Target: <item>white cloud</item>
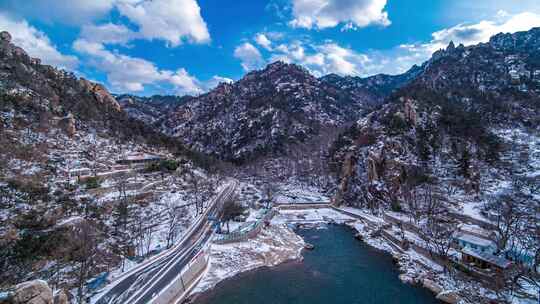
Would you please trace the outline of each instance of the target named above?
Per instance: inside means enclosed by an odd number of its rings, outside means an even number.
[[[24,16],[39,19],[48,22],[56,22],[81,25],[103,17],[113,8],[114,4],[117,0],[67,0],[3,0],[0,4],[0,8]]]
[[[386,5],[386,0],[293,0],[293,7],[292,11],[294,19],[289,23],[294,27],[309,28],[307,29],[315,28],[322,29],[336,26],[340,24],[344,24],[344,29],[353,29],[359,27],[364,27],[373,24],[387,26],[391,23],[388,18],[388,14],[384,9]]]
[[[527,12],[514,15],[499,13],[491,20],[485,20],[471,24],[461,24],[432,33],[432,38],[429,42],[400,45],[386,50],[371,50],[361,53],[333,42],[326,42],[319,44],[296,40],[274,47],[269,61],[281,60],[300,64],[306,66],[314,75],[319,76],[331,73],[336,73],[342,75],[350,75],[367,76],[381,73],[394,74],[403,73],[415,64],[420,64],[430,58],[433,52],[446,47],[451,40],[458,44],[471,45],[488,41],[491,36],[501,32],[509,32],[524,31],[540,25],[540,14]]]
[[[40,58],[43,63],[65,68],[74,69],[78,63],[77,57],[60,53],[45,34],[30,25],[24,20],[15,20],[0,12],[0,29],[8,31],[12,36],[14,44],[24,49],[32,57]]]
[[[276,51],[270,59],[270,61],[281,60],[287,62],[300,64],[306,67],[316,76],[320,76],[331,73],[343,75],[367,75],[369,65],[371,61],[367,55],[356,52],[349,48],[343,47],[333,42],[327,42],[319,45],[315,44],[307,44],[297,40],[292,42],[288,45],[282,44],[276,47]]]
[[[208,31],[207,26],[200,13],[200,8],[196,0],[149,0],[138,2],[128,2],[124,0],[119,2],[117,6],[120,13],[128,18],[134,23],[139,26],[139,33],[143,39],[161,39],[166,41],[172,46],[178,46],[185,40],[196,43],[205,43],[210,41],[210,35]]]
[[[139,32],[136,38],[147,39],[159,39],[164,40],[172,46],[177,46],[186,41],[197,43],[205,43],[211,41],[207,26],[200,13],[200,8],[196,0],[72,0],[68,1],[62,0],[5,0],[0,2],[0,9],[31,19],[38,19],[50,23],[54,22],[78,25],[83,25],[86,30],[103,35],[108,39],[107,43],[125,43],[134,37],[130,34],[124,38],[120,38],[120,34],[127,29],[122,25],[107,24],[98,26],[92,25],[110,15],[115,7],[120,14],[124,16],[139,28]],[[113,31],[107,34],[105,30]]]
[[[208,91],[214,88],[220,84],[221,83],[232,83],[233,81],[233,79],[216,75],[214,75],[214,76],[203,84],[203,88]]]
[[[443,18],[456,23],[460,23],[464,21],[471,22],[478,22],[482,20],[490,20],[499,12],[504,12],[509,15],[513,15],[525,12],[540,14],[540,6],[537,0],[521,0],[517,1],[499,0],[454,0],[452,1],[445,1],[448,3],[444,3]]]
[[[234,51],[234,57],[241,60],[241,64],[244,70],[247,71],[259,68],[264,62],[261,54],[259,50],[249,42],[246,42],[236,47]]]
[[[108,23],[100,25],[86,25],[82,27],[82,30],[79,38],[88,41],[109,44],[124,44],[136,38],[138,35],[123,25],[119,25],[111,23]]]
[[[133,92],[139,92],[144,90],[146,85],[155,85],[161,83],[172,85],[175,91],[179,94],[196,94],[202,92],[199,82],[196,78],[188,74],[186,70],[182,68],[175,72],[167,70],[159,70],[153,63],[146,60],[121,54],[107,50],[103,44],[80,39],[74,42],[73,48],[83,55],[88,56],[89,63],[107,75],[107,80],[114,90]]]
[[[258,33],[255,37],[254,39],[257,44],[264,48],[268,50],[272,50],[272,43],[270,39],[264,34],[262,33]]]
[[[174,85],[178,94],[198,94],[203,91],[200,86],[199,82],[196,78],[192,76],[183,68],[181,68],[174,73],[167,71],[160,72],[167,78],[164,79]]]
[[[523,31],[530,30],[531,28],[540,26],[540,14],[526,12],[512,15],[506,12],[498,12],[492,20],[482,20],[477,23],[467,24],[461,24],[432,33],[432,40],[426,43],[406,44],[399,47],[396,51],[402,55],[398,58],[402,62],[419,63],[428,59],[433,52],[446,47],[452,40],[456,45],[461,43],[467,46],[489,41],[490,37],[499,33],[513,33],[519,31]]]
[[[500,33],[510,33],[529,30],[533,27],[540,26],[540,14],[526,12],[518,14],[512,15],[507,13],[505,14],[498,13],[495,20],[484,20],[474,24],[460,24],[456,26],[438,31],[432,34],[433,40],[429,43],[432,45],[432,49],[443,47],[449,43],[452,39],[456,43],[462,43],[466,45],[476,44],[482,42],[487,42],[491,36]]]

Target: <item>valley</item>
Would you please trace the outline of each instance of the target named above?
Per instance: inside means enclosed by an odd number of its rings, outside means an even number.
[[[42,63],[14,44],[8,31],[0,34],[0,303],[242,303],[261,302],[327,303],[336,296],[336,303],[348,303],[365,295],[367,303],[401,303],[532,303],[538,302],[540,246],[540,27],[528,31],[494,35],[488,42],[467,46],[450,44],[421,65],[398,75],[377,75],[364,78],[331,74],[317,78],[301,65],[277,61],[196,96],[140,96],[111,93],[102,85]]]

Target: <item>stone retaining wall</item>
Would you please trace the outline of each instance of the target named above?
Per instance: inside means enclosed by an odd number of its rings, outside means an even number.
[[[266,221],[270,221],[275,214],[276,211],[272,208],[265,216],[257,221],[254,228],[247,232],[234,232],[229,234],[222,238],[216,239],[215,238],[214,243],[219,244],[225,244],[245,241],[249,239],[255,238],[259,233],[263,227],[263,226]]]

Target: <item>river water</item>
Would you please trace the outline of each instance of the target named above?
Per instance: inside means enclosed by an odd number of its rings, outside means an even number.
[[[404,284],[398,278],[399,272],[390,255],[373,248],[362,242],[355,240],[349,227],[331,225],[324,229],[315,229],[299,230],[298,232],[305,240],[315,246],[314,251],[304,251],[304,260],[300,262],[292,262],[269,268],[264,268],[244,273],[220,283],[213,289],[204,293],[198,297],[195,304],[275,304],[279,303],[296,304],[419,304],[439,303],[431,292],[425,289]]]

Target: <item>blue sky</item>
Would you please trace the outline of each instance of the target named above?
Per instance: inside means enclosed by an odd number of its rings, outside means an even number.
[[[467,45],[487,41],[491,35],[501,32],[514,32],[540,26],[540,5],[537,1],[461,0],[448,1],[388,0],[190,0],[0,0],[0,30],[11,31],[15,43],[25,48],[31,56],[42,58],[43,62],[74,71],[79,75],[105,84],[112,92],[146,95],[159,94],[198,94],[210,89],[221,81],[237,80],[250,70],[262,68],[268,63],[277,60],[302,64],[318,77],[330,73],[365,76],[381,73],[396,74],[424,61],[436,50],[446,46],[450,40]]]

